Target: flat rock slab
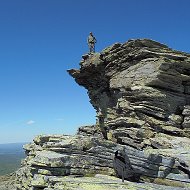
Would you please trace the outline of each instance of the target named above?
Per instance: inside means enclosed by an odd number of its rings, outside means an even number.
[[[43,190],[55,190],[53,189],[60,190],[66,189],[73,190],[130,190],[128,189],[135,190],[174,190],[172,189],[179,190],[190,189],[190,188],[175,187],[171,187],[167,186],[154,184],[150,183],[137,183],[126,181],[123,184],[120,179],[113,177],[108,176],[99,174],[98,174],[94,177],[73,177],[71,176],[59,178],[59,179],[55,177],[50,177],[49,181],[50,180],[58,182],[54,188],[46,188]]]

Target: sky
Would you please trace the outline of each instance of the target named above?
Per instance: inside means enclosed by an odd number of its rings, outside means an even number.
[[[67,69],[75,68],[79,68],[79,63],[82,55],[88,52],[88,48],[86,41],[89,32],[93,32],[97,40],[96,51],[100,51],[116,42],[125,42],[130,39],[145,38],[149,38],[160,42],[166,44],[170,47],[181,51],[190,52],[190,48],[189,44],[190,40],[190,1],[188,0],[124,0],[18,0],[0,0],[0,143],[27,142],[31,141],[37,134],[75,134],[78,127],[85,125],[90,125],[95,123],[95,111],[90,103],[86,90],[75,83],[74,79],[68,75]]]

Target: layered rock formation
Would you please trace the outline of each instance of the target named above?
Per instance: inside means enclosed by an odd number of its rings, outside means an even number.
[[[43,189],[48,190],[57,189],[77,189],[76,186],[68,187],[70,181],[75,181],[67,176],[93,176],[98,173],[99,174],[116,175],[113,166],[113,159],[115,151],[119,150],[123,152],[128,156],[131,172],[140,176],[140,180],[147,180],[152,182],[188,188],[190,183],[190,172],[189,168],[190,164],[190,68],[190,55],[186,53],[173,50],[162,44],[148,39],[141,40],[131,40],[123,44],[117,43],[105,49],[100,53],[90,54],[84,55],[79,70],[73,69],[68,71],[71,76],[75,78],[76,82],[87,89],[91,102],[97,113],[97,123],[93,126],[80,127],[76,136],[55,135],[39,136],[35,138],[33,143],[25,146],[27,157],[23,162],[23,166],[17,173],[18,184],[18,189]],[[81,186],[80,189],[86,189]],[[155,187],[158,189],[163,187]]]
[[[70,70],[69,72],[75,79],[78,84],[83,86],[87,89],[92,104],[97,111],[97,116],[102,118],[102,128],[105,129],[105,137],[115,139],[121,143],[131,146],[141,148],[145,147],[148,142],[144,142],[145,139],[154,137],[158,133],[163,133],[175,136],[189,136],[189,120],[188,113],[190,101],[190,55],[173,50],[162,44],[149,40],[132,40],[123,44],[116,43],[112,46],[107,48],[100,53],[90,56],[86,56],[81,62],[81,66],[80,70]]]

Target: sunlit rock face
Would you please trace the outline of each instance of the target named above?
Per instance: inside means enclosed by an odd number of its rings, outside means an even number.
[[[91,102],[97,113],[97,123],[92,126],[84,126],[79,128],[77,134],[72,136],[64,135],[40,135],[35,138],[32,143],[24,146],[27,157],[22,163],[22,167],[17,172],[17,190],[47,190],[78,189],[84,190],[91,189],[129,189],[129,187],[140,189],[148,188],[157,189],[180,189],[189,188],[190,180],[190,108],[190,55],[186,53],[173,50],[165,45],[159,43],[148,39],[140,39],[136,40],[130,40],[123,44],[117,43],[105,49],[99,53],[87,54],[82,56],[79,69],[72,69],[68,71],[78,84],[86,88]],[[116,151],[126,156],[125,180],[138,179],[142,182],[147,181],[152,183],[144,183],[139,186],[138,183],[131,182],[121,183],[121,180],[109,175],[120,176],[115,168],[116,158]],[[164,186],[153,184],[156,183],[163,184],[169,186]]]
[[[190,55],[185,53],[173,50],[164,45],[154,41],[146,39],[140,40],[131,40],[123,44],[117,43],[105,49],[100,53],[84,56],[80,64],[81,66],[79,70],[69,70],[70,75],[73,76],[78,84],[83,86],[87,89],[92,105],[96,109],[99,120],[99,124],[102,129],[105,138],[110,139],[119,143],[138,148],[143,148],[150,145],[157,148],[162,148],[162,143],[155,140],[157,135],[165,134],[175,136],[189,136],[190,121],[188,113],[190,101]],[[164,142],[163,147],[171,146]]]

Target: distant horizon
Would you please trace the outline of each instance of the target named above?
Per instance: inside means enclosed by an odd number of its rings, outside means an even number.
[[[23,145],[26,143],[24,142],[22,143],[16,143],[0,144],[0,176],[12,173],[13,172],[14,172],[21,167],[21,160],[25,158],[26,156],[25,152],[23,148]]]
[[[30,141],[28,142],[16,142],[4,143],[0,143],[0,145],[15,144],[25,144],[30,143]]]

